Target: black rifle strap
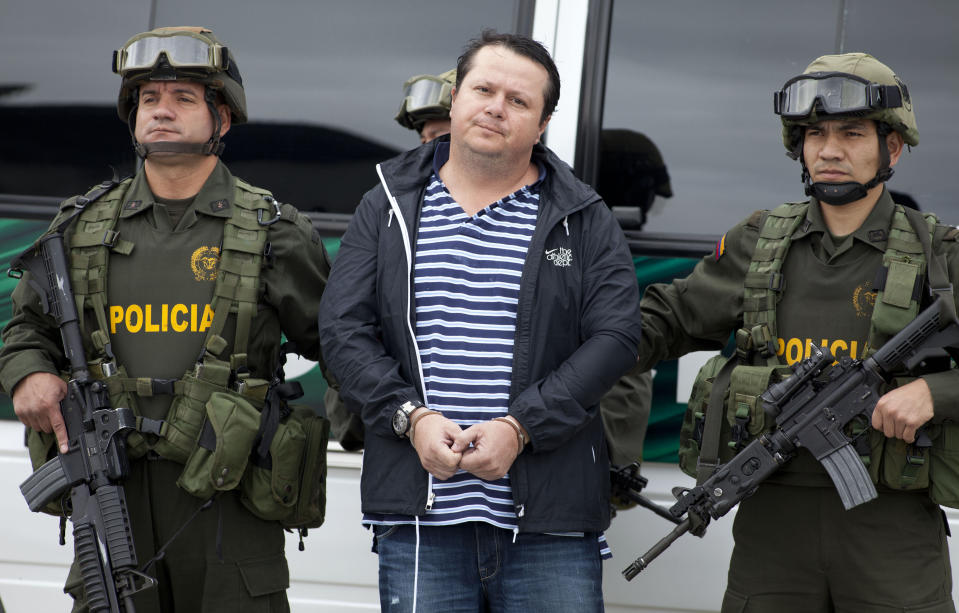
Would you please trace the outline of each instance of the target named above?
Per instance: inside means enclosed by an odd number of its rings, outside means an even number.
[[[732,371],[741,362],[735,353],[725,363],[714,379],[706,411],[702,437],[702,445],[697,462],[697,485],[702,483],[712,475],[720,464],[719,458],[722,423],[724,416],[725,397],[729,387]]]
[[[115,187],[126,178],[121,179],[114,168],[114,174],[112,178],[104,181],[86,194],[77,198],[74,205],[74,211],[61,222],[56,229],[56,231],[63,233],[73,220],[76,217],[82,213],[86,206],[100,198]]]
[[[139,570],[143,573],[147,573],[151,566],[158,561],[163,559],[168,548],[185,529],[189,526],[199,513],[211,507],[219,492],[217,492],[210,498],[205,501],[197,508],[193,512],[190,516],[162,546],[153,557],[142,566]]]

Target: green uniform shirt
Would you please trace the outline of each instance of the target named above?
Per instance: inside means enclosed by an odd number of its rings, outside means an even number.
[[[860,357],[868,334],[872,305],[872,281],[885,249],[894,205],[886,190],[861,227],[848,237],[835,241],[828,232],[817,201],[810,202],[806,220],[795,234],[783,266],[785,283],[782,299],[777,307],[778,346],[787,358],[807,356],[807,339],[819,345],[824,338],[841,355],[852,355],[852,343],[856,342],[856,357]],[[703,258],[687,278],[648,287],[642,301],[644,333],[640,345],[639,368],[651,368],[660,360],[673,359],[692,351],[721,349],[743,322],[743,294],[744,280],[759,233],[759,215],[753,215],[729,231],[721,241],[723,248]],[[959,419],[959,371],[954,370],[923,375],[932,393],[936,421]],[[947,253],[949,279],[955,284],[959,278],[959,245],[953,240],[944,240],[936,247],[937,253]],[[805,462],[801,456],[791,463],[791,471],[803,470]],[[816,465],[816,472],[829,481]]]

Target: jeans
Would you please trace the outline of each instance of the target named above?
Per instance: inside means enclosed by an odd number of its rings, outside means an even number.
[[[417,555],[417,528],[413,525],[373,526],[375,546],[379,556],[379,582],[381,611],[385,613],[527,613],[601,613],[604,609],[602,593],[602,568],[596,533],[588,533],[583,537],[552,536],[541,534],[518,534],[514,543],[514,533],[479,521],[449,526],[419,526],[419,550]]]

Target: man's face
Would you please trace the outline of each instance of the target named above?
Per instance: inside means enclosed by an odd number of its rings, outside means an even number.
[[[150,81],[140,86],[135,129],[135,137],[141,144],[162,141],[170,142],[203,143],[209,139],[214,129],[214,121],[204,97],[205,87],[200,83],[185,81]],[[230,128],[230,113],[225,104],[217,106],[222,120],[221,136]]]
[[[867,119],[848,118],[842,119],[825,120],[805,128],[803,151],[804,159],[813,182],[838,183],[854,181],[860,183],[866,183],[874,177],[879,169],[880,155],[875,121]]]
[[[420,138],[421,144],[427,143],[441,136],[450,132],[450,119],[430,119],[425,122],[420,132]]]
[[[472,153],[497,158],[528,158],[534,144],[538,142],[549,120],[540,121],[544,105],[544,94],[549,75],[543,66],[500,45],[490,45],[480,49],[474,56],[471,69],[463,78],[459,88],[454,89],[451,113],[451,140],[454,146],[464,147]]]

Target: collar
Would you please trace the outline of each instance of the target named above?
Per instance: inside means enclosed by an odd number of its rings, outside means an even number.
[[[437,143],[433,154],[432,165],[433,172],[438,178],[441,167],[448,162],[450,153],[450,143],[447,138]],[[532,160],[536,165],[538,169],[538,177],[534,182],[526,187],[533,188],[537,188],[543,181],[547,175],[546,167],[540,160],[533,158]]]
[[[885,186],[878,200],[861,226],[851,234],[854,240],[870,245],[880,251],[885,251],[892,217],[895,209],[895,204]],[[803,237],[813,233],[818,233],[824,236],[830,234],[824,220],[819,202],[814,198],[809,201],[805,222],[794,235],[794,239]]]
[[[197,214],[204,214],[209,216],[225,218],[231,216],[232,199],[235,180],[223,161],[219,161],[185,213],[184,217]],[[136,175],[125,195],[120,215],[121,219],[129,218],[153,207],[157,203],[145,175],[145,171],[141,169]]]

